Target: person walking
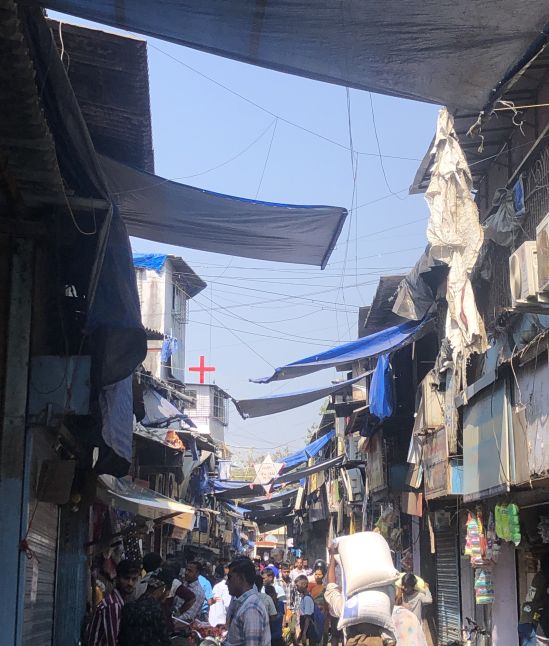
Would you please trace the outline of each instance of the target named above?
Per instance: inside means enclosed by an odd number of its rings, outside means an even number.
[[[225,578],[228,572],[228,567],[223,565],[219,565],[215,568],[214,577],[216,582],[213,588],[213,595],[209,603],[209,610],[208,621],[211,626],[226,626],[227,611],[231,601],[231,597],[229,593],[227,583]]]
[[[411,573],[407,573],[401,578],[402,596],[402,605],[405,609],[409,610],[415,614],[420,623],[423,621],[423,607],[432,604],[432,596],[430,592],[428,584],[426,582],[424,590],[417,590],[418,581],[416,576]]]
[[[165,572],[158,570],[149,574],[145,577],[146,589],[138,600],[127,604],[122,609],[118,642],[118,646],[171,646],[169,637],[170,627],[167,622],[162,605],[171,585],[171,577],[168,581]]]
[[[195,619],[199,618],[205,599],[205,594],[202,586],[199,581],[200,565],[197,561],[192,561],[187,563],[185,570],[184,585],[194,594],[195,598],[194,603],[185,609],[179,611],[180,613],[179,619],[187,623],[192,623]]]
[[[126,602],[131,598],[139,579],[140,567],[138,562],[127,560],[123,560],[118,564],[114,590],[105,597],[97,606],[92,617],[88,630],[88,636],[87,640],[88,646],[117,646],[122,610]]]
[[[373,623],[369,620],[365,619],[364,621],[347,627],[344,632],[346,646],[386,646],[390,644],[393,646],[396,642],[394,635],[389,632],[386,627]],[[346,601],[345,596],[337,584],[336,579],[336,563],[335,556],[337,553],[337,545],[333,545],[329,547],[330,557],[327,574],[327,582],[325,598],[333,617],[341,617]],[[332,632],[332,644],[336,644],[339,642],[334,641],[334,636]]]
[[[263,579],[261,575],[256,574],[255,579],[255,586],[259,593],[260,598],[264,604],[268,616],[270,620],[277,615],[276,604],[272,600],[270,596],[265,593],[263,583]]]
[[[298,612],[299,618],[299,625],[300,633],[298,639],[299,646],[316,646],[319,642],[321,635],[317,635],[317,629],[315,625],[315,604],[312,597],[308,591],[308,586],[309,582],[306,575],[300,575],[295,580],[296,590],[301,596]]]
[[[199,619],[203,621],[207,621],[209,607],[209,603],[213,596],[213,590],[212,585],[208,577],[208,569],[206,564],[202,563],[199,566],[199,573],[198,580],[204,592],[204,599],[201,608],[200,607]]]
[[[303,564],[305,560],[301,557],[297,557],[293,568],[290,573],[290,577],[295,583],[296,578],[303,575],[307,576],[306,571]]]
[[[398,646],[427,646],[427,641],[420,621],[414,613],[403,606],[403,590],[397,587],[395,598],[395,605],[393,609],[392,616],[396,639]]]
[[[271,641],[271,646],[285,646],[282,637],[284,610],[285,606],[284,601],[280,599],[274,586],[270,585],[266,585],[264,588],[265,594],[270,597],[277,611],[277,615],[273,617],[270,617]]]
[[[262,571],[263,585],[264,587],[269,586],[273,586],[277,593],[278,598],[283,601],[285,600],[285,595],[284,588],[278,582],[276,578],[276,574],[271,567],[267,567]]]
[[[242,557],[232,561],[229,566],[227,581],[229,593],[234,598],[230,605],[227,617],[228,633],[222,645],[226,646],[270,646],[271,636],[268,616],[263,603],[255,586],[255,568],[253,562],[248,558]]]

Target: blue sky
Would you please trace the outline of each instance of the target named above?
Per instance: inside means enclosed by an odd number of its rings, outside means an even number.
[[[369,304],[380,275],[405,273],[423,251],[428,210],[423,196],[408,196],[406,191],[434,133],[437,106],[372,94],[373,109],[385,174],[381,167],[368,93],[292,76],[228,60],[148,38],[151,100],[156,174],[206,189],[239,196],[277,202],[327,204],[360,209],[352,210],[326,270],[309,267],[248,260],[132,239],[134,251],[164,251],[182,256],[209,285],[191,305],[187,339],[187,365],[195,365],[201,353],[218,369],[212,379],[238,399],[327,385],[336,373],[331,369],[298,379],[267,385],[249,384],[248,378],[267,375],[277,366],[356,337],[358,306]],[[308,426],[319,421],[320,402],[276,416],[243,421],[233,407],[226,442],[240,456],[252,449],[262,453],[279,447],[300,448]],[[349,120],[354,150],[359,151],[355,180],[351,161]],[[73,18],[50,14],[71,23],[88,24]]]

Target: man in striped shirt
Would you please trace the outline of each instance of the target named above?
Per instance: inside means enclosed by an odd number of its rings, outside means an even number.
[[[125,603],[132,595],[139,579],[139,563],[123,559],[117,566],[117,576],[115,582],[116,588],[97,605],[88,630],[88,646],[117,646],[122,609]]]

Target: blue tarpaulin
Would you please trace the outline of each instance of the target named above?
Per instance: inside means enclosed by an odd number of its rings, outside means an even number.
[[[282,472],[287,471],[305,462],[310,458],[316,456],[320,451],[323,448],[335,437],[335,430],[330,430],[329,432],[314,441],[299,451],[295,453],[280,459],[284,464]]]
[[[167,256],[166,254],[159,254],[133,253],[133,263],[136,268],[155,270],[155,271],[159,272],[163,269],[166,262]]]
[[[352,362],[364,358],[373,357],[400,349],[418,338],[427,331],[430,319],[419,322],[415,321],[408,321],[402,324],[388,328],[362,338],[336,347],[316,355],[312,355],[305,358],[275,369],[274,374],[269,377],[251,380],[256,383],[268,383],[274,381],[298,377],[324,369]]]
[[[325,387],[311,389],[290,393],[282,393],[254,399],[242,400],[232,400],[243,419],[252,418],[279,413],[280,412],[290,410],[324,398],[347,388],[365,377],[369,373],[365,373],[357,377]]]
[[[372,378],[369,394],[369,407],[370,413],[382,419],[389,417],[393,414],[393,378],[389,354],[379,356]]]

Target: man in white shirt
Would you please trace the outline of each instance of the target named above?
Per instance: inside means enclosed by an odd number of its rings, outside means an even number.
[[[211,626],[225,626],[227,611],[230,605],[231,599],[225,577],[228,572],[228,568],[218,564],[214,574],[216,582],[213,588],[213,595],[209,602],[209,610],[208,621]]]
[[[307,576],[306,570],[303,565],[303,557],[298,557],[295,562],[294,567],[290,573],[290,578],[294,581],[299,576],[303,575]]]

